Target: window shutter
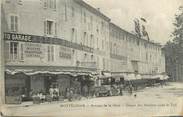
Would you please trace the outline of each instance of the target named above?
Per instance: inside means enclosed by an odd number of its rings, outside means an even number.
[[[65,21],[67,21],[67,4],[65,2]]]
[[[78,43],[77,36],[77,30],[75,30],[75,43]]]
[[[18,32],[18,17],[17,16],[13,17],[15,18],[15,31]]]
[[[49,8],[54,8],[52,7],[53,5],[53,0],[49,0]]]
[[[44,33],[46,36],[47,32],[47,21],[44,21]]]
[[[57,23],[55,21],[55,36],[57,36]]]
[[[51,46],[51,56],[53,62],[54,60],[54,46]]]
[[[57,5],[57,1],[55,0],[54,1],[54,9],[56,10]]]
[[[10,26],[11,24],[10,29],[12,31],[14,31],[14,16],[10,16]]]
[[[50,46],[48,46],[48,61],[50,61]]]
[[[21,55],[20,56],[21,60],[24,60],[24,48],[22,43],[20,48],[21,52]]]
[[[7,42],[5,44],[5,56],[6,54],[5,58],[7,58],[5,60],[9,61],[10,57],[10,44],[11,43]]]
[[[44,8],[47,8],[47,0],[44,0]]]

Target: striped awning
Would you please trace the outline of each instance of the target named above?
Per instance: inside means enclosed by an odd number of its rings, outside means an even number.
[[[51,74],[55,75],[64,74],[73,76],[84,75],[88,75],[92,76],[92,73],[80,72],[76,71],[78,72],[74,71],[45,71],[39,70],[27,69],[29,70],[25,69],[7,69],[4,71],[8,74],[13,75],[20,73],[24,73],[26,75],[30,75],[28,76],[39,74]]]

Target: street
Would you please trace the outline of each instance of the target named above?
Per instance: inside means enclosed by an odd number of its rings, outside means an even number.
[[[89,99],[85,99],[81,101],[77,101],[60,103],[43,104],[39,105],[21,106],[6,106],[3,111],[5,112],[3,113],[10,116],[14,115],[15,116],[25,115],[30,116],[49,116],[72,117],[140,117],[145,116],[143,117],[154,116],[168,116],[183,115],[183,109],[182,107],[183,103],[182,98],[183,100],[183,84],[179,83],[167,83],[167,85],[162,87],[161,86],[145,88],[145,89],[135,92],[134,91],[132,95],[125,93],[124,96],[104,97]],[[136,93],[136,97],[134,96]]]

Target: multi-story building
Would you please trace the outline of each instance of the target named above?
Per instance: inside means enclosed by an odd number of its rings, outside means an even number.
[[[90,77],[94,74],[100,77],[101,75],[105,76],[105,73],[133,73],[148,74],[164,72],[164,56],[161,52],[161,45],[142,39],[137,38],[136,36],[122,29],[116,25],[110,22],[110,18],[101,13],[99,9],[96,9],[81,0],[6,0],[2,0],[2,18],[1,16],[2,23],[1,30],[2,30],[5,58],[5,83],[6,95],[9,96],[15,93],[35,91],[45,90],[47,93],[51,86],[55,86],[59,87],[61,96],[65,94],[66,89],[71,87],[74,88],[81,93],[83,88],[85,89],[90,87]]]
[[[138,73],[142,75],[147,74],[151,75],[156,74],[160,74],[165,72],[165,65],[164,54],[162,50],[161,49],[161,45],[141,38],[139,38],[133,34],[126,31],[122,29],[118,26],[112,23],[110,23],[110,42],[111,70],[112,74],[118,74],[118,75],[122,73]]]
[[[56,84],[60,88],[63,93],[71,84],[67,79],[71,76],[75,77],[80,75],[87,76],[94,73],[95,74],[99,72],[109,70],[109,50],[107,45],[109,44],[109,23],[110,19],[100,12],[84,2],[80,0],[53,0],[31,1],[24,1],[26,0],[19,1],[5,0],[3,4],[3,20],[5,47],[6,59],[5,64],[6,74],[6,89],[7,95],[13,89],[17,89],[26,88],[27,91],[33,90],[37,91],[44,90],[48,91],[49,87]]]

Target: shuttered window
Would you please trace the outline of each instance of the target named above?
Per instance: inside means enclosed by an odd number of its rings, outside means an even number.
[[[48,46],[48,60],[49,62],[51,60],[50,55],[51,57],[50,52],[50,46]]]
[[[5,59],[7,62],[10,58],[10,43],[9,42],[5,42]]]
[[[11,60],[17,60],[18,58],[18,43],[16,42],[10,42],[10,52]]]
[[[45,21],[44,22],[44,34],[47,35],[53,35],[51,36],[55,35],[56,37],[57,33],[57,23],[53,21],[47,20]]]
[[[57,23],[55,23],[55,37],[57,34]]]
[[[54,61],[54,57],[55,59],[54,54],[54,46],[48,46],[48,61],[51,62],[49,61]]]
[[[55,47],[51,46],[51,58],[53,62],[54,60],[54,48]]]
[[[48,2],[47,1],[49,0],[44,0],[44,8],[47,8]]]
[[[20,51],[21,51],[21,55],[20,56],[21,60],[24,60],[24,49],[23,44],[21,44]]]
[[[47,32],[47,21],[44,21],[44,33],[46,36]]]
[[[44,8],[48,8],[56,10],[56,0],[44,0],[44,1],[43,5],[44,3]]]
[[[65,16],[64,14],[65,18],[65,21],[67,21],[67,4],[65,2],[65,6],[64,10]]]
[[[10,30],[13,32],[18,32],[18,16],[16,16],[12,15],[11,17],[10,15]]]

